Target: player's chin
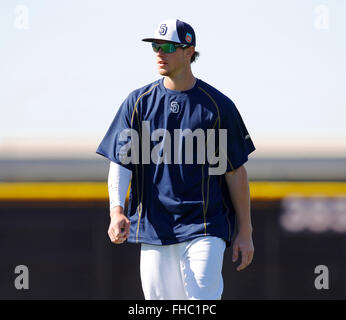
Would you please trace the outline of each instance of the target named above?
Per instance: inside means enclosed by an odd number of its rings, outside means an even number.
[[[169,76],[170,72],[169,74],[169,71],[160,67],[158,69],[159,74],[163,76]]]

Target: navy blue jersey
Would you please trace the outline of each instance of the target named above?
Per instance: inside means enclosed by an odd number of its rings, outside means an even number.
[[[208,129],[216,130],[216,139],[218,130],[227,129],[227,144],[223,150],[216,144],[215,156],[223,151],[227,157],[227,164],[225,171],[231,171],[238,168],[248,160],[248,156],[255,148],[239,112],[233,102],[221,92],[199,79],[193,88],[187,91],[174,91],[164,87],[162,79],[134,91],[123,102],[96,152],[133,171],[127,215],[131,223],[129,242],[133,242],[163,245],[172,244],[207,235],[223,238],[229,247],[235,224],[235,213],[230,198],[224,174],[210,175],[209,168],[214,166],[207,161],[203,163],[193,156],[192,163],[186,160],[187,153],[184,142],[176,144],[174,135],[187,129],[192,131],[199,130],[205,133],[205,144],[210,137]],[[122,157],[125,144],[132,138],[125,139],[122,135],[125,129],[132,129],[137,132],[140,143],[136,160],[125,164]],[[148,155],[155,156],[155,151],[162,161],[148,161]],[[166,145],[164,156],[161,148],[164,138],[171,143]],[[197,154],[200,147],[193,145],[192,154]],[[142,144],[144,137],[150,136],[149,142]],[[143,154],[147,154],[145,160]]]

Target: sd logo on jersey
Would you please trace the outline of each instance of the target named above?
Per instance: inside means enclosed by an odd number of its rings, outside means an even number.
[[[170,110],[172,113],[178,113],[180,108],[179,104],[175,101],[173,101],[172,103],[171,101]]]

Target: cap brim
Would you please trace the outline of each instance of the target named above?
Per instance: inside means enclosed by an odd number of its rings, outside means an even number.
[[[142,39],[142,41],[147,42],[153,42],[161,40],[159,41],[165,41],[171,43],[178,44],[182,44],[177,42],[166,40],[167,39],[152,38],[144,38],[146,39]]]
[[[144,38],[146,39],[142,39],[142,41],[147,42],[153,42],[155,39],[151,38]],[[157,40],[158,39],[156,39],[156,40]]]

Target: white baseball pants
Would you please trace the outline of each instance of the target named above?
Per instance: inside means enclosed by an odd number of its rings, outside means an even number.
[[[203,236],[192,240],[171,245],[155,245],[141,244],[140,271],[143,292],[146,300],[217,300],[221,299],[223,288],[222,268],[225,246],[225,241],[221,238],[210,236]]]

